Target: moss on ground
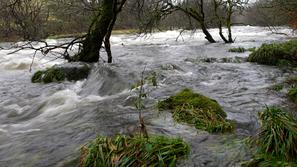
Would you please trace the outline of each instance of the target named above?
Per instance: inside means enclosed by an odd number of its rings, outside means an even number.
[[[226,114],[218,103],[214,100],[207,97],[194,92],[189,89],[185,89],[163,101],[158,102],[158,110],[171,110],[174,120],[178,122],[181,122],[193,125],[198,129],[205,130],[209,132],[227,132],[231,131],[235,128],[232,123],[226,120]]]
[[[255,143],[257,147],[257,152],[253,160],[249,162],[246,166],[291,166],[296,166],[297,158],[297,125],[296,121],[292,115],[288,114],[288,112],[276,107],[268,108],[262,112],[260,112],[259,116],[261,123],[261,127],[259,132],[255,138],[254,138],[252,143]]]
[[[292,40],[287,42],[278,44],[264,44],[249,55],[248,61],[266,65],[270,65],[289,66],[296,66],[297,56],[297,40]]]
[[[130,137],[119,135],[112,138],[104,137],[98,137],[93,141],[88,144],[81,149],[81,167],[95,167],[93,166],[101,167],[139,167],[137,166],[146,167],[158,167],[163,166],[174,167],[179,159],[184,158],[189,154],[190,150],[189,146],[181,139],[171,138],[166,137],[162,136],[151,136],[147,139],[139,136]]]

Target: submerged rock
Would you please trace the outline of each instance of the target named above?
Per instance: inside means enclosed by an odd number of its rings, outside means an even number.
[[[78,62],[74,62],[76,63],[68,63],[57,65],[54,66],[45,70],[39,71],[38,71],[32,76],[31,80],[33,83],[44,82],[42,83],[60,82],[65,80],[74,81],[75,81],[87,78],[89,74],[91,67],[89,64]]]

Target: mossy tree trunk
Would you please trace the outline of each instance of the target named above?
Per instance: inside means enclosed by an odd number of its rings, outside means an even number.
[[[114,17],[114,11],[113,9],[116,2],[116,0],[103,0],[101,7],[97,15],[94,19],[91,26],[90,25],[89,31],[85,39],[82,44],[82,49],[79,54],[75,57],[76,61],[91,62],[97,62],[99,59],[99,54],[104,38],[108,31],[110,24]]]

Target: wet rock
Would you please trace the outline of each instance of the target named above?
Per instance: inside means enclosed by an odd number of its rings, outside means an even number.
[[[87,78],[89,74],[91,67],[89,64],[78,62],[74,62],[76,63],[68,63],[57,65],[54,66],[48,69],[42,71],[38,71],[32,76],[31,80],[33,83],[44,82],[42,83],[60,82],[65,80],[74,81],[75,81]]]

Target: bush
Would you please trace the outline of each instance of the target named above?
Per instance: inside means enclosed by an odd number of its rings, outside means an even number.
[[[193,125],[198,129],[205,130],[209,132],[225,132],[234,130],[233,124],[229,122],[225,119],[227,115],[226,114],[218,103],[214,100],[194,92],[189,89],[184,89],[175,95],[170,97],[167,99],[158,103],[158,110],[164,110],[168,109],[172,112],[174,120],[178,122],[183,122],[188,124]]]
[[[102,137],[98,137],[93,141],[88,144],[81,149],[81,166],[84,167],[139,167],[137,166],[146,167],[153,167],[168,166],[172,167],[176,166],[176,162],[181,158],[185,157],[189,154],[190,150],[189,146],[181,139],[168,138],[163,136],[151,136],[149,139],[138,136],[131,137],[127,137],[122,135],[117,136],[112,138]]]
[[[259,114],[259,117],[261,122],[261,126],[260,131],[254,139],[254,141],[258,147],[258,149],[254,159],[246,166],[290,166],[290,164],[295,164],[296,167],[296,163],[290,163],[297,160],[297,127],[296,120],[294,120],[293,116],[289,114],[285,111],[279,108],[273,107],[272,108],[268,108]]]
[[[233,52],[242,53],[246,51],[246,49],[242,47],[237,47],[239,48],[233,48],[229,49],[229,52]]]
[[[292,65],[296,66],[297,57],[296,53],[297,49],[297,40],[292,40],[287,42],[279,44],[264,44],[249,55],[248,61],[252,62],[256,62],[260,64],[271,65],[287,65],[285,66]]]

